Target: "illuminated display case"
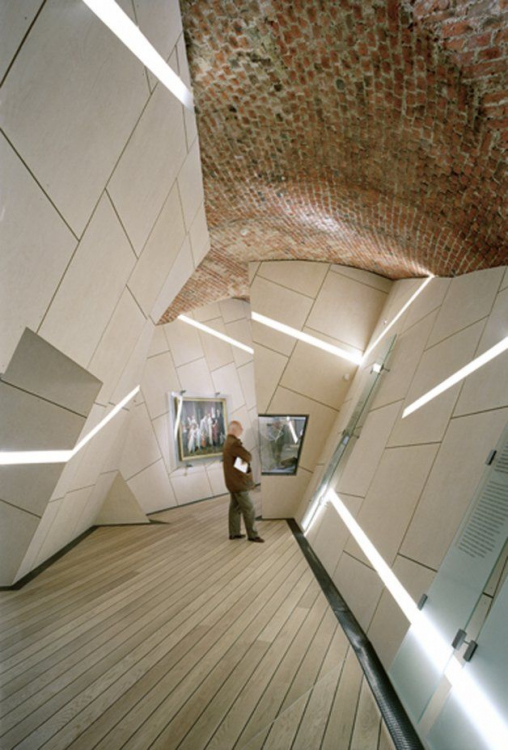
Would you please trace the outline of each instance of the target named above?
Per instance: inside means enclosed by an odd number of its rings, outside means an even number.
[[[259,415],[260,454],[261,460],[261,475],[295,475],[297,471],[305,432],[308,420],[308,415]]]

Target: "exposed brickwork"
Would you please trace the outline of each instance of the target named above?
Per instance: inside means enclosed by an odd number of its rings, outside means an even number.
[[[182,0],[182,10],[197,106],[207,211],[213,249],[165,315],[164,321],[209,300],[247,294],[246,260],[297,258],[339,262],[398,278],[431,272],[441,275],[459,274],[508,262],[503,211],[506,193],[507,104],[507,0],[333,0]]]

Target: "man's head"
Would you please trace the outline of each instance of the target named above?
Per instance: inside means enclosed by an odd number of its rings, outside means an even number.
[[[240,437],[243,432],[243,428],[240,422],[239,422],[235,420],[230,423],[228,429],[228,434],[232,435],[237,438],[241,438]]]

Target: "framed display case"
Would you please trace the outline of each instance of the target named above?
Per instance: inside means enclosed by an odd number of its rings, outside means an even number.
[[[295,475],[297,471],[305,432],[308,420],[308,415],[266,415],[259,415],[260,454],[262,475]]]

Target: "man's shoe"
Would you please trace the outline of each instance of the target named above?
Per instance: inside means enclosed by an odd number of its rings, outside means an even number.
[[[249,541],[259,543],[264,543],[265,540],[258,536],[259,537],[249,538]]]
[[[237,535],[230,535],[229,538],[230,540],[246,538],[244,534],[239,534]]]

